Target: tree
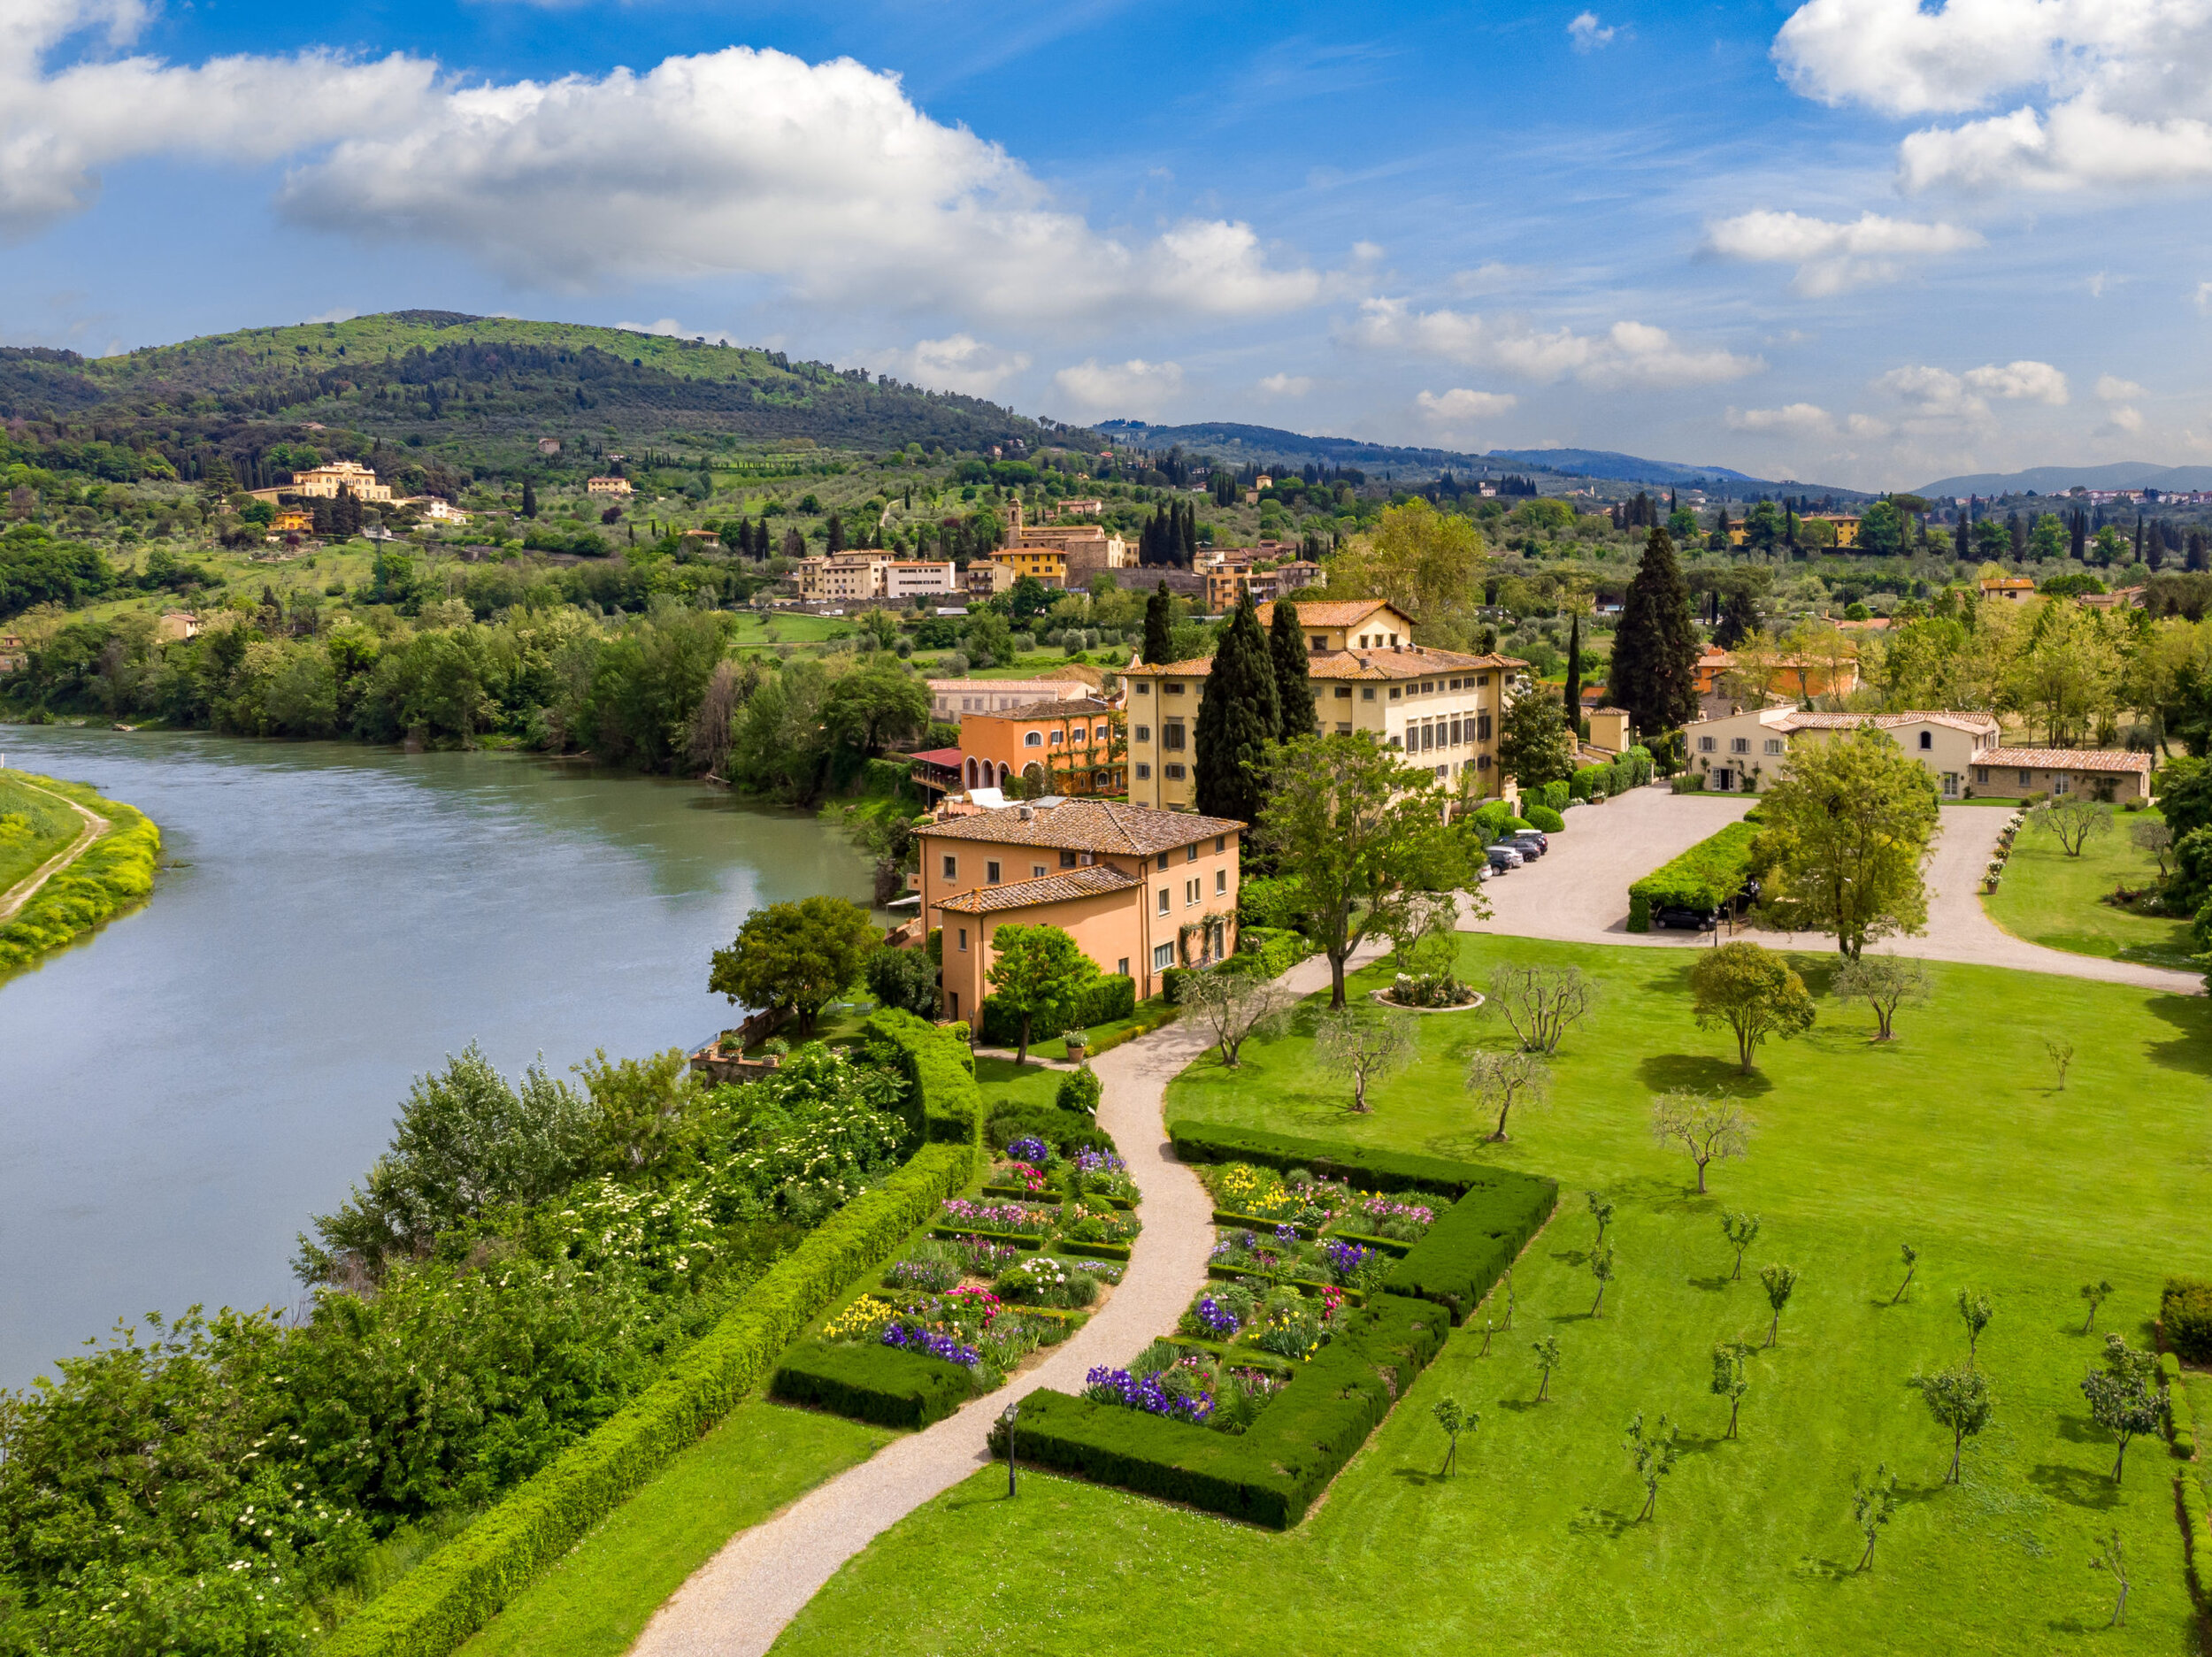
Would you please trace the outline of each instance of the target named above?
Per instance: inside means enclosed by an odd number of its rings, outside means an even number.
[[[1598,998],[1598,985],[1577,967],[1507,962],[1494,969],[1488,980],[1489,1005],[1506,1019],[1525,1051],[1554,1056],[1566,1031],[1586,1016]]]
[[[1748,1392],[1747,1362],[1750,1346],[1744,1340],[1717,1342],[1711,1349],[1712,1372],[1709,1388],[1711,1393],[1729,1400],[1732,1412],[1724,1437],[1732,1439],[1736,1437],[1740,1399]]]
[[[1886,1463],[1879,1464],[1871,1481],[1865,1481],[1863,1475],[1855,1472],[1853,1503],[1854,1523],[1866,1538],[1866,1548],[1856,1569],[1861,1571],[1870,1569],[1879,1531],[1893,1521],[1897,1505],[1896,1479],[1887,1472]]]
[[[1538,789],[1551,781],[1570,779],[1574,770],[1574,739],[1559,704],[1548,697],[1532,694],[1518,698],[1507,708],[1501,719],[1497,765],[1502,771],[1516,779],[1524,790]]]
[[[1916,1270],[1918,1252],[1915,1246],[1909,1241],[1901,1246],[1901,1261],[1905,1268],[1905,1275],[1898,1288],[1893,1294],[1891,1304],[1895,1305],[1909,1288]]]
[[[523,483],[519,511],[519,515],[526,519],[534,519],[538,513],[538,502],[532,479],[526,477]]]
[[[1532,1343],[1532,1348],[1540,1372],[1540,1387],[1535,1401],[1540,1402],[1548,1400],[1548,1385],[1551,1375],[1560,1364],[1562,1356],[1560,1344],[1556,1336],[1548,1336]]]
[[[1740,1070],[1750,1074],[1756,1048],[1772,1036],[1788,1040],[1813,1026],[1814,1003],[1801,978],[1775,953],[1747,940],[1700,953],[1689,973],[1695,1019],[1700,1028],[1731,1027],[1738,1042]]]
[[[1331,562],[1328,589],[1331,596],[1379,598],[1389,602],[1413,619],[1420,641],[1452,649],[1463,648],[1474,637],[1484,592],[1482,570],[1486,556],[1481,534],[1469,519],[1455,513],[1439,513],[1425,499],[1416,497],[1401,505],[1386,508],[1372,533],[1357,538]]]
[[[1442,825],[1442,794],[1400,765],[1396,756],[1367,733],[1302,739],[1268,751],[1258,838],[1284,870],[1294,870],[1304,882],[1310,932],[1331,963],[1333,1008],[1344,1007],[1346,962],[1369,935],[1390,932],[1404,902],[1412,894],[1450,889],[1463,883],[1464,853],[1457,836]]]
[[[2086,1334],[2093,1331],[2095,1318],[2103,1300],[2108,1296],[2113,1287],[2109,1281],[2099,1279],[2081,1285],[2079,1294],[2088,1304],[2082,1332]]]
[[[2046,1038],[2045,1044],[2047,1055],[2054,1065],[2056,1080],[2055,1091],[2064,1091],[2067,1075],[2076,1054],[2073,1045],[2055,1038]]]
[[[688,1116],[703,1091],[700,1079],[689,1073],[685,1050],[676,1047],[645,1060],[627,1059],[610,1063],[603,1048],[592,1059],[572,1068],[585,1081],[593,1112],[593,1136],[599,1166],[618,1175],[655,1172],[669,1165],[684,1145]]]
[[[1671,731],[1693,720],[1699,710],[1694,671],[1701,650],[1694,619],[1670,539],[1663,529],[1654,528],[1625,598],[1616,636],[1607,683],[1610,702],[1626,710],[1636,730],[1654,734]]]
[[[833,682],[821,701],[825,730],[840,744],[871,758],[881,754],[888,744],[912,740],[928,728],[932,698],[926,682],[900,666],[887,662],[856,668]]]
[[[1581,717],[1582,664],[1580,633],[1581,611],[1578,606],[1571,614],[1571,629],[1562,700],[1562,705],[1566,728],[1571,733],[1579,733]]]
[[[2118,1450],[2112,1476],[2116,1485],[2122,1480],[2126,1446],[2133,1437],[2159,1431],[2164,1422],[2168,1404],[2157,1380],[2158,1359],[2156,1352],[2131,1349],[2119,1334],[2108,1332],[2105,1339],[2104,1371],[2090,1370],[2080,1384],[2095,1423],[2115,1436]]]
[[[1408,1065],[1419,1051],[1416,1015],[1393,1010],[1371,1016],[1356,1009],[1343,1006],[1323,1014],[1316,1032],[1316,1049],[1328,1070],[1351,1082],[1355,1096],[1352,1109],[1363,1115],[1372,1110],[1367,1097],[1369,1087]]]
[[[2114,825],[2111,812],[2101,805],[2078,795],[2063,795],[2040,802],[2028,809],[2026,825],[2032,829],[2055,836],[2068,857],[2080,856],[2089,839],[2108,833]]]
[[[1778,1341],[1779,1316],[1793,1295],[1800,1277],[1798,1270],[1786,1264],[1775,1263],[1763,1267],[1760,1273],[1760,1281],[1769,1300],[1772,1314],[1767,1346],[1772,1347]]]
[[[1848,961],[1837,971],[1832,982],[1831,993],[1839,1001],[1863,1001],[1875,1011],[1878,1020],[1878,1042],[1893,1040],[1893,1017],[1901,1005],[1924,1005],[1931,995],[1931,979],[1924,964],[1915,959],[1888,955],[1863,955],[1855,961]]]
[[[1495,1110],[1495,1127],[1488,1137],[1493,1143],[1508,1139],[1508,1120],[1514,1107],[1540,1108],[1549,1101],[1550,1070],[1540,1055],[1517,1050],[1477,1049],[1470,1057],[1465,1085],[1476,1111],[1486,1116]]]
[[[1654,1102],[1652,1132],[1661,1145],[1679,1140],[1693,1159],[1698,1176],[1697,1194],[1705,1194],[1707,1170],[1711,1162],[1745,1155],[1755,1124],[1736,1101],[1687,1092],[1671,1092]]]
[[[1472,1431],[1480,1420],[1479,1412],[1463,1411],[1456,1400],[1448,1396],[1432,1406],[1432,1414],[1440,1427],[1448,1433],[1448,1455],[1440,1473],[1441,1477],[1450,1477],[1455,1465],[1457,1438],[1463,1431]]]
[[[1671,1473],[1678,1454],[1676,1430],[1665,1414],[1662,1414],[1655,1429],[1647,1430],[1640,1410],[1628,1425],[1624,1445],[1636,1474],[1646,1491],[1646,1503],[1637,1516],[1640,1521],[1653,1515],[1660,1481]]]
[[[2108,1627],[2124,1626],[2124,1612],[2131,1584],[2127,1571],[2123,1542],[2119,1530],[2114,1526],[2102,1540],[2100,1552],[2090,1560],[2090,1566],[2111,1576],[2117,1588],[2117,1598]]]
[[[810,1037],[818,1010],[855,983],[879,938],[868,910],[849,901],[818,894],[797,901],[773,904],[748,917],[731,947],[713,952],[708,988],[736,1003],[796,1014],[801,1037]]]
[[[2142,816],[2131,825],[2131,841],[2135,849],[2154,856],[2158,863],[2161,880],[2168,877],[2168,860],[2173,846],[2173,836],[2168,823]]]
[[[1278,600],[1272,608],[1268,641],[1276,687],[1282,741],[1318,734],[1318,723],[1309,673],[1309,647],[1294,604]]]
[[[1173,621],[1172,600],[1164,579],[1147,601],[1143,633],[1142,659],[1148,664],[1164,664],[1172,660],[1171,638]]]
[[[1731,1281],[1740,1280],[1743,1255],[1760,1233],[1762,1224],[1761,1216],[1755,1212],[1732,1211],[1722,1216],[1722,1229],[1725,1239],[1734,1249],[1734,1263],[1731,1277]]]
[[[1270,745],[1279,743],[1281,721],[1273,665],[1248,591],[1240,601],[1216,650],[1197,713],[1194,761],[1195,806],[1200,814],[1251,824],[1257,820],[1265,797],[1263,787],[1263,768]]]
[[[1594,1318],[1600,1316],[1606,1288],[1615,1275],[1615,1254],[1611,1244],[1601,1241],[1589,1252],[1587,1262],[1597,1285],[1596,1296],[1589,1315]]]
[[[1001,924],[989,938],[994,957],[986,976],[1002,1003],[1022,1021],[1016,1064],[1024,1064],[1035,1021],[1044,1017],[1064,1023],[1087,989],[1100,977],[1098,969],[1069,933],[1057,926]]]
[[[1986,1293],[1962,1288],[1956,1291],[1955,1304],[1970,1336],[1969,1369],[1975,1367],[1979,1337],[1994,1316],[1993,1305]]]
[[[1585,1192],[1589,1212],[1596,1225],[1595,1245],[1603,1245],[1616,1212],[1616,1203],[1595,1190]]]
[[[866,980],[870,991],[882,1007],[905,1010],[919,1016],[934,1019],[941,1007],[939,970],[922,947],[901,948],[884,944],[867,958]]]
[[[1978,1435],[1987,1425],[1993,1408],[1985,1377],[1969,1367],[1955,1367],[1930,1375],[1917,1375],[1912,1379],[1938,1424],[1954,1433],[1954,1455],[1945,1482],[1959,1483],[1961,1454],[1964,1439]]]
[[[1917,932],[1925,925],[1926,899],[1920,865],[1939,818],[1935,782],[1925,768],[1878,731],[1863,729],[1832,740],[1795,747],[1761,805],[1763,829],[1753,845],[1753,868],[1766,879],[1761,907],[1780,928],[1830,932],[1844,957],[1857,960],[1868,941],[1894,932]]]
[[[1251,1038],[1271,1033],[1286,1021],[1298,997],[1274,981],[1247,973],[1217,970],[1205,972],[1187,982],[1181,996],[1185,1005],[1195,1007],[1213,1032],[1225,1069],[1239,1069],[1240,1045]]]
[[[1713,643],[1720,649],[1732,650],[1761,632],[1765,625],[1755,594],[1746,582],[1732,587],[1728,594],[1713,635]]]

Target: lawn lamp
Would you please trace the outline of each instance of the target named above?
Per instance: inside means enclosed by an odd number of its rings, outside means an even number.
[[[1018,1403],[1010,1402],[1002,1412],[1002,1420],[1006,1429],[1009,1473],[1009,1498],[1013,1498],[1016,1493],[1016,1468],[1014,1434],[1019,1410]]]

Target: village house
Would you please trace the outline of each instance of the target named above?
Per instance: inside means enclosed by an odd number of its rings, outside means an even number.
[[[1031,793],[1082,796],[1122,794],[1125,790],[1125,761],[1121,737],[1122,710],[1116,703],[1096,697],[1056,695],[1019,708],[965,713],[960,718],[961,788],[1008,787],[1019,779]]]
[[[1446,652],[1412,644],[1410,618],[1382,600],[1299,602],[1294,608],[1308,644],[1308,670],[1319,729],[1324,733],[1366,732],[1404,754],[1408,768],[1421,771],[1455,794],[1482,796],[1498,792],[1502,779],[1495,766],[1496,740],[1509,692],[1526,663],[1509,656]],[[1125,671],[1131,801],[1163,809],[1191,809],[1195,798],[1192,771],[1198,706],[1204,694],[1212,657],[1156,665],[1133,663]],[[1273,604],[1259,607],[1262,627],[1271,625]]]
[[[1004,712],[1050,699],[1079,698],[1093,694],[1099,687],[1071,673],[1065,679],[936,679],[926,680],[932,696],[932,721],[951,723],[975,712]]]
[[[885,574],[885,595],[895,600],[955,594],[960,590],[957,566],[950,562],[894,559],[887,564]]]
[[[943,1015],[951,1019],[979,1017],[998,926],[1049,924],[1064,929],[1102,972],[1132,977],[1140,1001],[1156,994],[1168,968],[1202,966],[1234,952],[1243,823],[1101,800],[1046,799],[931,822],[918,828],[920,910],[927,929],[941,930]]]
[[[1058,589],[1066,587],[1069,564],[1065,553],[1055,547],[1033,547],[1016,546],[1000,549],[992,562],[1013,572],[1016,580],[1024,576],[1033,577],[1049,588]]]
[[[2021,603],[2037,595],[2033,579],[2023,576],[1982,578],[1978,585],[1983,599]]]
[[[1793,655],[1775,655],[1763,659],[1766,669],[1765,696],[1786,696],[1801,702],[1825,695],[1844,696],[1857,689],[1861,682],[1858,663],[1848,654],[1830,659]],[[1694,668],[1694,687],[1701,699],[1721,696],[1728,690],[1724,681],[1747,666],[1735,652],[1709,648],[1700,656]],[[1755,675],[1760,662],[1755,657],[1747,670]]]
[[[1773,784],[1795,741],[1830,740],[1839,733],[1870,728],[1880,732],[1919,760],[1936,779],[1941,797],[1960,800],[1974,793],[1972,774],[2001,740],[2001,727],[1993,714],[1940,710],[1870,714],[1807,712],[1780,704],[1693,723],[1686,730],[1690,767],[1704,777],[1707,787],[1722,792],[1757,792]]]
[[[629,497],[634,493],[630,480],[626,477],[611,476],[600,476],[588,479],[586,485],[588,495],[604,497]]]
[[[2147,800],[2151,796],[2152,756],[2134,751],[1993,748],[1977,756],[1970,792],[1976,796],[2013,798],[2084,796],[2102,802]]]
[[[388,502],[393,499],[390,487],[379,481],[375,472],[352,460],[340,460],[303,472],[295,472],[289,492],[301,496],[335,499],[342,491],[349,493],[362,502]]]
[[[969,595],[987,597],[1010,591],[1018,575],[1014,566],[990,559],[975,559],[960,573],[962,587]]]

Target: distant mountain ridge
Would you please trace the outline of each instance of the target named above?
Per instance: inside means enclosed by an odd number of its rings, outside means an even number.
[[[1927,484],[1914,492],[1924,495],[1947,495],[2024,494],[2062,495],[2075,486],[2093,489],[2127,489],[2150,487],[2179,492],[2212,488],[2212,465],[2165,466],[2139,462],[2118,462],[2088,466],[2041,466],[2008,473],[1988,472],[1955,476]]]
[[[1724,466],[1693,466],[1678,463],[1650,460],[1617,452],[1563,448],[1531,449],[1493,449],[1488,456],[1541,466],[1565,474],[1634,482],[1678,485],[1711,479],[1769,489],[1783,486]]]

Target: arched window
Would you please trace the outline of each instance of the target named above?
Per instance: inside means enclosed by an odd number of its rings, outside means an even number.
[[[998,764],[998,786],[1002,789],[1009,785],[1011,775],[1010,767],[1002,762]]]
[[[965,762],[965,780],[967,787],[972,790],[979,786],[978,778],[978,761],[972,756],[969,756]]]
[[[1033,731],[1025,733],[1023,745],[1026,748],[1038,748],[1043,746],[1043,740],[1041,733]]]

